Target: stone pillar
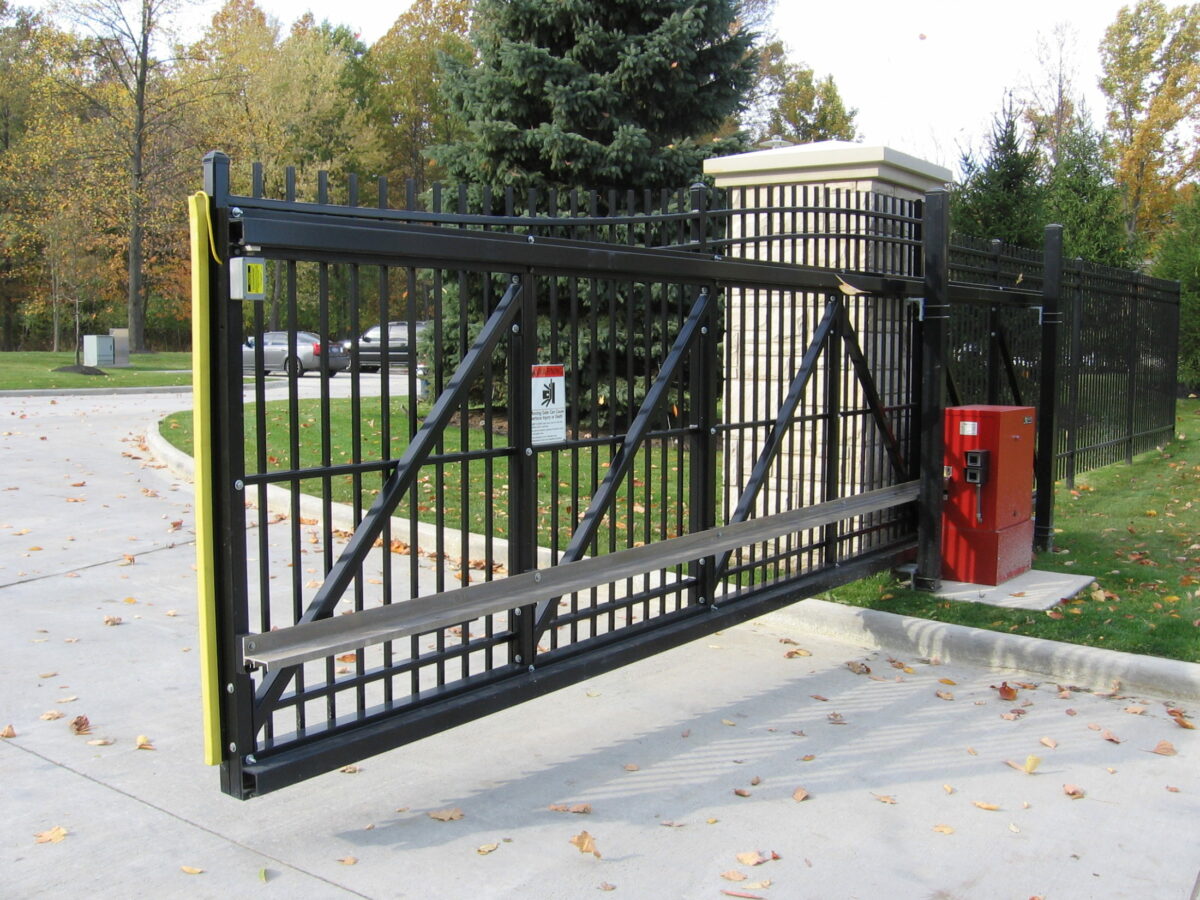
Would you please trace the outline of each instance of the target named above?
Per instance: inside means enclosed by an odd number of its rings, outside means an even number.
[[[833,269],[838,271],[913,276],[919,266],[920,248],[894,239],[916,233],[912,223],[888,219],[888,213],[911,214],[913,202],[952,179],[951,171],[888,147],[830,141],[760,151],[706,160],[705,171],[726,194],[731,215],[727,256]],[[821,295],[736,289],[725,298],[727,358],[725,409],[728,422],[773,419],[829,298]],[[832,474],[823,465],[825,427],[809,423],[787,443],[755,508],[758,516],[819,502],[832,491],[845,495],[888,482],[887,463],[867,417],[861,416],[840,423],[837,439],[842,471]],[[849,315],[885,403],[897,400],[907,385],[909,353],[897,349],[897,337],[907,320],[899,299],[863,296],[847,299]],[[810,384],[798,415],[820,416],[830,390],[841,395],[842,408],[863,409],[866,403],[842,356],[832,370],[823,359]],[[732,509],[762,444],[761,429],[735,432],[727,451],[733,457],[726,483],[725,509]],[[827,481],[836,477],[839,485],[832,489]]]

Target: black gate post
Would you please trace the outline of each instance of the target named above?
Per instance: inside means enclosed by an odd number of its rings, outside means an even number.
[[[918,554],[914,586],[922,590],[937,590],[941,579],[941,549],[943,490],[943,412],[945,400],[945,377],[946,324],[949,318],[948,287],[949,263],[949,193],[940,189],[926,193],[922,229],[924,285],[923,311],[920,329],[921,365],[920,369],[918,430],[920,491],[918,499]]]
[[[1034,545],[1037,550],[1051,550],[1053,543],[1053,521],[1057,426],[1056,406],[1059,389],[1058,378],[1058,334],[1062,319],[1060,305],[1063,275],[1063,230],[1061,225],[1048,225],[1045,230],[1044,257],[1040,394],[1037,427],[1038,435],[1035,472],[1036,486]]]
[[[512,451],[509,466],[509,531],[508,565],[511,574],[518,574],[536,569],[538,564],[537,459],[532,437],[531,367],[537,362],[537,302],[532,275],[528,271],[512,280],[523,279],[520,311],[512,328],[509,359],[509,428]],[[509,650],[513,664],[532,668],[536,651],[534,636],[536,606],[523,604],[513,610],[516,621],[509,622],[516,644]]]
[[[716,527],[718,461],[718,428],[722,373],[721,347],[723,318],[719,311],[719,304],[713,303],[710,308],[692,353],[688,372],[690,400],[695,431],[690,467],[689,530],[693,533]],[[696,587],[692,595],[694,603],[713,605],[716,586],[716,556],[707,556],[689,565],[689,574],[695,581]],[[708,187],[701,182],[691,187],[692,225],[691,241],[702,251],[707,249],[707,217]]]
[[[217,548],[215,569],[217,640],[221,648],[221,702],[222,790],[235,796],[247,796],[242,771],[243,757],[254,753],[253,682],[249,673],[232,662],[238,658],[240,636],[249,630],[246,598],[245,509],[245,462],[240,450],[244,446],[243,381],[240,347],[242,340],[242,303],[229,300],[228,265],[219,265],[210,280],[211,342],[210,353],[214,375],[212,387],[213,416],[211,421],[213,470],[211,505],[212,519],[217,531],[212,544]],[[240,230],[240,210],[230,208],[229,156],[213,151],[204,157],[203,174],[204,192],[210,197],[214,246],[225,262],[234,250],[233,222]]]

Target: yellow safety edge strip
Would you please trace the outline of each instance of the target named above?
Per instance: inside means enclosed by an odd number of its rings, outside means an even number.
[[[209,251],[216,260],[209,211],[209,198],[201,191],[188,198],[192,273],[192,335],[194,472],[197,590],[205,764],[214,766],[221,762],[220,706],[215,573],[213,553],[214,526],[212,512],[213,486],[211,444],[211,418],[212,396],[211,383],[209,283]]]

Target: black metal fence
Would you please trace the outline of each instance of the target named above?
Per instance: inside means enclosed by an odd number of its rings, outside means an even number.
[[[224,790],[240,798],[262,793],[455,725],[909,559],[921,544],[937,555],[941,394],[947,361],[962,392],[987,358],[985,389],[1005,371],[1023,389],[1013,348],[1048,334],[1028,307],[1052,305],[1044,274],[1012,252],[997,254],[1002,276],[966,270],[986,263],[947,254],[944,195],[920,202],[869,194],[775,188],[732,192],[715,204],[703,189],[661,194],[516,196],[434,191],[393,208],[383,182],[366,208],[354,181],[337,204],[324,177],[307,203],[289,175],[283,199],[264,198],[257,167],[245,196],[230,192],[228,159],[216,153],[205,161],[213,257],[195,260],[212,278],[198,308],[213,326],[196,359],[212,361],[211,446],[211,493],[198,501],[214,523],[201,546],[213,563],[211,693]],[[395,321],[424,322],[414,364],[368,371],[352,347],[345,370],[330,341]],[[268,371],[262,336],[273,329],[316,332],[324,341],[310,374]],[[230,256],[267,260],[270,269],[263,302],[230,297]],[[1154,391],[1149,344],[1168,319],[1131,300],[1145,364],[1127,383]],[[956,325],[960,308],[973,317],[1011,316],[1009,342]],[[1133,425],[1150,433],[1160,426],[1156,407]],[[1065,290],[1101,291],[1082,277]],[[1171,309],[1165,287],[1149,301]]]

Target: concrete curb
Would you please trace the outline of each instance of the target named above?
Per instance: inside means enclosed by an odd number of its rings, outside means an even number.
[[[873,649],[885,649],[912,656],[937,657],[943,662],[1042,674],[1060,682],[1098,690],[1111,690],[1116,680],[1122,693],[1146,694],[1178,700],[1200,700],[1200,664],[1108,650],[921,619],[810,598],[762,618],[766,622],[838,639]]]
[[[1200,700],[1200,664],[1134,654],[955,625],[840,604],[811,598],[761,618],[774,627],[797,629],[873,649],[885,649],[910,656],[937,657],[946,663],[980,666],[1000,670],[1042,674],[1057,681],[1097,690],[1111,690],[1115,681],[1119,681],[1121,692],[1140,693],[1179,700]],[[160,434],[155,421],[146,426],[146,443],[152,453],[179,477],[191,482],[193,467],[192,457],[169,444]],[[315,498],[301,498],[302,515],[318,517],[322,514],[320,501]],[[335,503],[335,527],[351,528],[350,510]],[[278,490],[279,497],[272,495],[269,506],[287,512],[291,495]],[[551,565],[547,552],[538,565]]]

